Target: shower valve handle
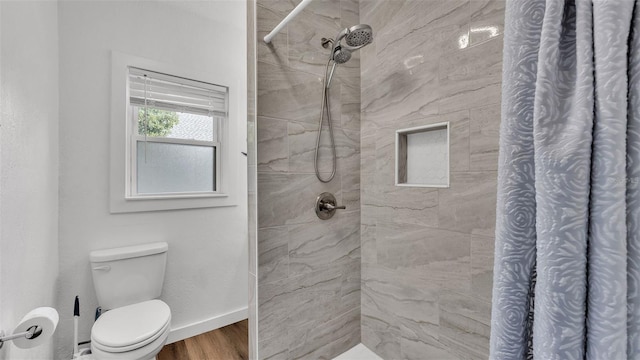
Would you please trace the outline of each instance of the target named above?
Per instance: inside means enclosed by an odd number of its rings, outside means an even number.
[[[316,214],[320,219],[325,220],[330,219],[335,214],[336,210],[341,209],[346,209],[346,206],[337,206],[336,203],[337,202],[335,196],[330,193],[326,192],[319,195],[316,199],[316,203],[315,210]]]
[[[321,205],[324,209],[331,211],[339,209],[346,209],[346,206],[336,206],[336,205],[329,202],[322,202]]]

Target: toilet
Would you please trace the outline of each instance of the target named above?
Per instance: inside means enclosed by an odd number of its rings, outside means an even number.
[[[143,360],[154,359],[166,342],[170,330],[171,314],[169,306],[158,298],[162,291],[168,247],[166,242],[148,244],[95,251],[90,253],[91,268],[96,295],[103,312],[93,326],[91,333],[91,349],[94,359]]]

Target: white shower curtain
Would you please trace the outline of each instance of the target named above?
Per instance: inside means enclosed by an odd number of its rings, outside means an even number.
[[[640,359],[640,95],[640,3],[628,0],[507,0],[505,29],[502,118],[501,128],[491,344],[491,359],[540,359],[545,360],[600,359]]]

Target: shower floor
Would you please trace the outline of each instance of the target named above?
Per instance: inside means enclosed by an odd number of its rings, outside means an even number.
[[[384,360],[362,344],[359,344],[342,354],[334,358],[333,360]]]

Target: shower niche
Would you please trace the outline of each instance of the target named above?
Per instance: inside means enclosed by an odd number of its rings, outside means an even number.
[[[449,133],[450,129],[449,122],[443,122],[429,125],[396,130],[396,136],[395,163],[396,167],[395,176],[395,186],[412,187],[428,187],[445,188],[449,187]]]

